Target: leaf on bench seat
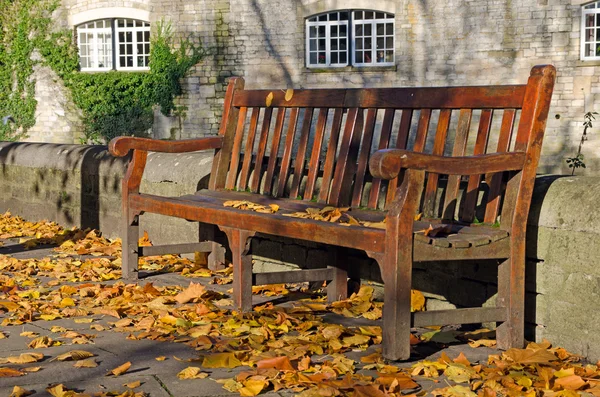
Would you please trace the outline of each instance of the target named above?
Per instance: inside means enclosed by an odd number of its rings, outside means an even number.
[[[268,207],[263,205],[258,204],[245,200],[231,200],[223,203],[223,206],[230,207],[243,210],[252,210],[256,212],[263,213],[274,213],[279,210],[279,206],[275,204],[270,204]]]
[[[442,237],[446,236],[451,233],[452,233],[452,225],[448,224],[436,225],[434,228],[434,226],[430,224],[430,225],[427,229],[423,229],[416,232],[419,233],[423,232],[422,233],[426,236],[431,237]]]

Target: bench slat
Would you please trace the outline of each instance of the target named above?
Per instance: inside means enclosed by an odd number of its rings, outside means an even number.
[[[368,165],[368,161],[372,144],[377,114],[377,109],[368,109],[361,147],[358,161],[358,165],[354,187],[351,204],[354,207],[360,206],[363,186]],[[392,118],[394,111],[392,110],[387,110],[385,115],[380,139],[384,139],[385,131],[388,131],[387,136],[389,137],[389,131],[391,131],[391,123],[389,120],[388,113],[392,113]]]
[[[256,160],[255,160],[253,176],[250,187],[251,191],[255,193],[259,191],[262,173],[262,167],[267,144],[269,135],[271,121],[273,109],[272,107],[266,108],[263,116],[263,120],[257,153]]]
[[[226,182],[226,189],[234,189],[235,187],[238,174],[242,141],[243,137],[247,113],[247,109],[248,108],[244,107],[240,109],[238,121],[232,150],[231,161],[229,171]]]
[[[465,155],[472,114],[472,109],[461,109],[459,115],[458,123],[453,150],[452,156],[463,156]],[[444,200],[442,216],[445,221],[451,222],[454,218],[461,177],[460,175],[449,175]]]
[[[304,200],[312,200],[316,182],[319,173],[319,168],[321,151],[328,114],[329,108],[320,108],[313,143],[309,165],[309,169],[307,181],[304,193]]]
[[[403,109],[396,143],[396,148],[401,149],[406,149],[408,141],[413,113],[413,109]],[[386,198],[386,208],[389,202],[390,204],[395,196],[398,181],[398,177],[388,181],[388,188]],[[381,180],[377,178],[377,180],[380,185]],[[369,208],[375,208],[377,207],[372,207],[369,203]],[[375,185],[375,179],[372,184]]]
[[[290,193],[290,197],[295,198],[299,196],[299,192],[304,172],[306,152],[311,128],[314,111],[313,107],[305,109],[301,133],[295,161],[293,178]]]
[[[276,197],[280,197],[284,195],[285,188],[289,174],[290,169],[293,144],[296,132],[299,112],[299,108],[293,108],[290,114],[284,149],[278,182],[277,188]]]
[[[278,108],[275,128],[270,151],[268,164],[264,187],[263,194],[267,195],[271,195],[271,192],[273,184],[273,179],[276,165],[278,157],[279,147],[285,119],[286,112],[286,108]]]
[[[323,281],[328,281],[333,279],[333,268],[329,268],[325,269],[295,270],[291,271],[256,273],[252,275],[253,279],[253,285],[266,285],[271,284],[294,283],[306,282]]]
[[[350,202],[345,200],[349,195],[352,183],[352,179],[355,173],[356,163],[360,142],[363,123],[363,113],[362,109],[353,108],[349,110],[343,135],[339,154],[335,168],[334,177],[329,199],[329,204],[336,206],[346,205]]]
[[[249,129],[245,147],[243,163],[240,177],[239,186],[239,190],[246,190],[249,176],[253,150],[260,112],[260,108],[253,108],[251,118],[250,127]]]
[[[463,309],[439,310],[432,311],[416,312],[411,314],[413,327],[422,327],[443,325],[458,324],[480,323],[485,322],[498,322],[505,321],[507,317],[505,308],[465,308]]]
[[[428,176],[424,199],[423,210],[423,215],[426,217],[437,217],[436,203],[437,199],[439,174],[431,173]],[[448,131],[451,118],[451,110],[447,109],[443,109],[440,113],[433,147],[432,154],[437,155],[443,155]]]
[[[232,104],[237,107],[265,107],[266,98],[271,92],[273,96],[271,107],[296,107],[363,108],[402,109],[406,108],[421,109],[427,108],[432,109],[489,108],[489,109],[520,108],[523,103],[526,85],[507,85],[503,86],[434,87],[404,88],[334,89],[328,89],[294,90],[293,96],[289,101],[285,101],[285,92],[278,90],[249,90],[236,92]]]
[[[496,173],[487,177],[487,181],[489,186],[489,191],[484,220],[487,223],[495,223],[500,207],[500,198],[503,173]],[[508,151],[513,132],[516,113],[515,109],[505,109],[503,113],[503,117],[497,145],[497,152],[506,152]]]
[[[479,190],[481,179],[481,175],[469,175],[467,189],[465,193],[465,200],[460,220],[464,222],[473,222],[475,215],[475,208],[477,203]],[[478,132],[477,135],[473,155],[477,155],[486,153],[489,139],[489,137],[493,115],[493,110],[483,110],[481,114]]]
[[[343,118],[344,109],[336,109],[334,113],[326,156],[323,168],[323,173],[321,187],[318,200],[319,203],[326,203],[329,197],[330,187],[334,169],[338,144]]]

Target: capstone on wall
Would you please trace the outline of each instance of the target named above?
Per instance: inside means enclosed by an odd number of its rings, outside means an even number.
[[[207,0],[174,2],[162,0],[124,1],[63,0],[62,8],[56,14],[57,22],[65,27],[78,14],[94,15],[94,11],[114,7],[147,12],[154,27],[159,20],[171,21],[177,34],[183,37],[193,34],[212,50],[213,55],[193,69],[183,83],[184,93],[178,103],[189,108],[180,130],[177,118],[157,115],[154,130],[155,137],[189,138],[215,134],[218,130],[225,87],[229,76],[245,76],[247,88],[406,86],[426,86],[524,83],[533,64],[553,63],[559,71],[544,146],[540,172],[568,172],[564,158],[575,155],[583,127],[583,116],[586,111],[600,110],[600,62],[580,61],[580,33],[581,1],[567,0],[450,0],[442,2],[415,0]],[[305,42],[304,19],[317,12],[348,8],[374,8],[395,14],[396,42],[396,65],[392,67],[308,70],[305,66]],[[588,168],[583,172],[596,174],[600,168],[600,137],[593,128],[583,150]],[[50,140],[54,133],[50,131],[44,137]],[[43,97],[39,106],[45,106]]]

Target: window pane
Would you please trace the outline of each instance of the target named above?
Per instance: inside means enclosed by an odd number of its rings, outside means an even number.
[[[386,57],[385,62],[394,62],[394,54],[393,50],[387,50],[386,53]]]
[[[124,27],[125,25],[125,21],[122,19],[118,19],[117,22],[117,26],[120,27]]]
[[[385,52],[382,50],[378,51],[377,50],[377,55],[376,62],[379,63],[385,62]]]
[[[338,35],[338,26],[331,26],[331,28],[330,33],[331,37],[337,37]]]
[[[142,42],[143,40],[143,32],[136,32],[137,40],[138,42]]]
[[[355,36],[363,36],[363,25],[356,25],[355,28]]]
[[[332,21],[337,21],[338,19],[338,13],[336,12],[332,13],[330,13],[329,16],[329,20]]]
[[[365,19],[373,19],[374,15],[375,14],[371,11],[365,11]]]
[[[144,52],[147,56],[150,52],[150,45],[151,44],[147,43],[145,44],[144,45]]]
[[[336,39],[332,40],[331,39],[330,46],[330,50],[334,51],[338,50],[338,40]]]
[[[363,12],[361,11],[355,11],[354,14],[354,19],[361,20],[359,19],[363,19]]]
[[[319,26],[318,29],[318,36],[320,37],[324,37],[326,33],[326,29],[325,26]]]
[[[131,43],[133,40],[133,33],[131,32],[126,32],[126,42]]]
[[[365,38],[364,41],[364,48],[367,49],[371,49],[372,47],[372,42],[371,38]]]
[[[375,17],[377,19],[383,19],[385,18],[385,14],[381,12],[376,12]]]
[[[332,52],[331,55],[331,63],[333,64],[337,64],[338,62],[338,53],[336,52]]]
[[[376,45],[378,46],[375,48],[379,49],[383,49],[384,47],[384,38],[377,38]]]
[[[315,39],[310,39],[309,42],[309,50],[312,51],[316,51],[317,49],[317,40]]]
[[[393,24],[391,23],[387,23],[386,26],[386,35],[392,35],[394,34],[393,29]]]
[[[123,32],[119,32],[118,37],[119,44],[120,43],[124,43],[125,41],[125,33]]]
[[[600,44],[596,44],[595,46],[596,48],[596,52],[595,56],[600,56]]]
[[[370,52],[365,52],[364,55],[364,63],[372,63],[371,54]]]
[[[137,49],[138,55],[143,54],[144,52],[144,45],[142,44],[137,44]]]
[[[133,52],[133,45],[131,44],[126,44],[127,52],[127,54],[132,54]]]
[[[80,66],[83,68],[89,68],[89,61],[87,57],[81,57],[80,62]]]
[[[126,64],[126,57],[120,57],[119,64],[120,67],[124,67],[128,66]]]
[[[318,18],[319,21],[327,21],[327,14],[323,15],[320,15]]]
[[[314,26],[310,26],[309,29],[309,38],[312,38],[317,37],[317,28]]]
[[[120,44],[119,46],[119,50],[120,54],[126,54],[126,48],[125,44]]]
[[[393,37],[387,37],[386,39],[386,43],[385,48],[389,49],[394,47],[393,42]]]
[[[318,59],[318,63],[321,64],[325,64],[326,62],[326,53],[324,52],[319,52]]]
[[[596,26],[600,26],[600,13],[598,14],[596,14]]]
[[[347,26],[345,25],[343,25],[339,27],[339,35],[342,37],[347,37]]]
[[[363,39],[356,39],[355,43],[356,49],[363,49]]]
[[[340,50],[347,50],[347,40],[345,39],[340,39],[339,42],[339,46]]]
[[[134,20],[128,19],[127,18],[126,23],[127,27],[134,27]]]
[[[356,51],[355,54],[355,62],[358,63],[363,63],[363,52],[361,51]]]
[[[150,42],[150,33],[149,31],[145,31],[144,34],[144,41],[146,42]]]
[[[378,24],[380,23],[376,24],[376,29],[377,35],[382,36],[386,33],[383,32],[385,32],[384,28],[384,24]]]
[[[309,64],[316,64],[317,62],[317,53],[310,53],[309,58]]]
[[[326,40],[324,39],[319,39],[318,44],[319,45],[318,49],[321,51],[325,51],[326,49]]]
[[[364,25],[364,34],[365,36],[369,36],[372,35],[372,25],[370,24],[366,24],[368,25]]]
[[[594,41],[593,40],[594,36],[593,34],[594,30],[592,29],[586,29],[586,42]]]
[[[348,12],[341,12],[340,15],[340,20],[348,20]]]
[[[338,55],[340,55],[340,63],[345,64],[347,64],[348,60],[347,62],[347,54],[346,52],[342,52]]]

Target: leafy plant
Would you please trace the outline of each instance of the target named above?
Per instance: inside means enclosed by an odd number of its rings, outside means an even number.
[[[581,153],[584,142],[588,140],[587,132],[589,128],[593,128],[592,122],[596,118],[593,116],[599,114],[596,112],[587,112],[584,116],[584,127],[578,149],[577,155],[574,157],[569,157],[565,160],[569,168],[572,168],[572,172],[571,175],[574,175],[576,169],[581,168],[587,168],[584,160],[584,155]]]

